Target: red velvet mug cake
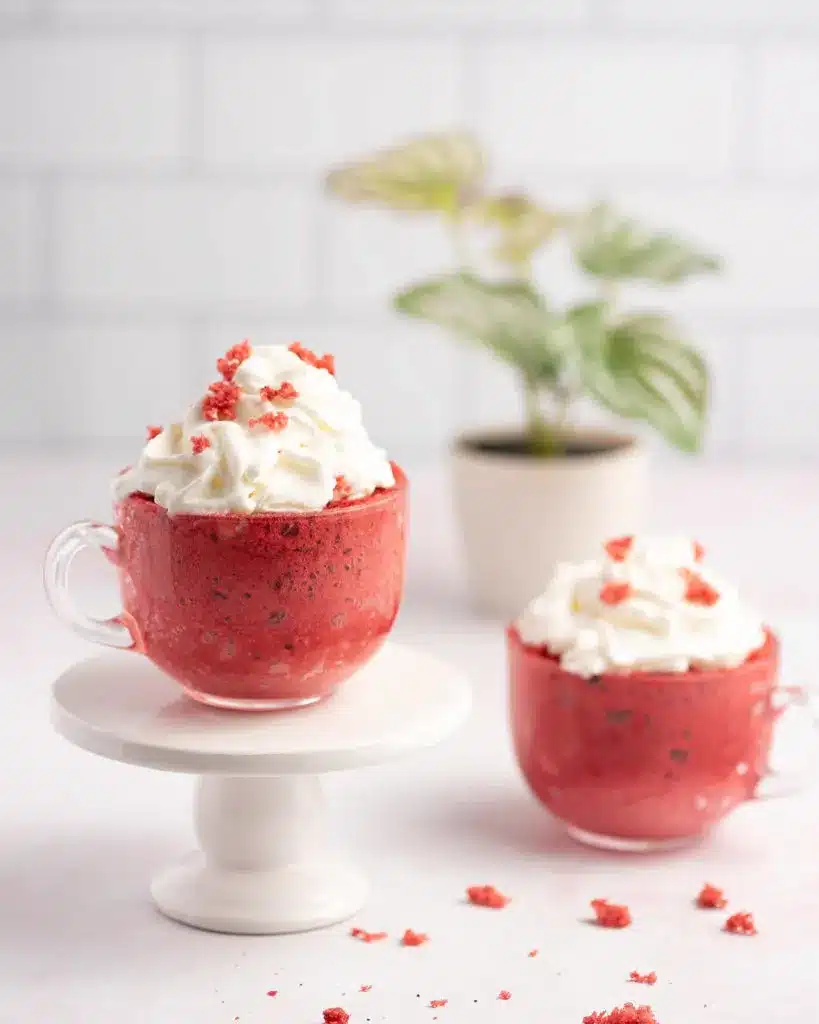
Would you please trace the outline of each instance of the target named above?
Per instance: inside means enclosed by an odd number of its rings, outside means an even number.
[[[143,652],[199,701],[222,707],[261,710],[300,706],[325,697],[374,654],[392,627],[401,599],[405,554],[407,481],[402,471],[372,444],[362,423],[360,404],[337,384],[332,356],[317,357],[299,344],[253,348],[242,342],[216,363],[221,376],[181,422],[152,429],[139,461],[114,481],[115,528],[92,523],[74,524],[56,539],[46,558],[46,586],[57,614],[90,640]],[[80,612],[66,587],[72,556],[88,545],[102,548],[117,567],[124,611],[113,620],[95,620]]]
[[[700,545],[683,539],[653,540],[626,537],[606,543],[599,559],[558,568],[546,591],[534,600],[507,633],[513,738],[520,767],[534,795],[582,841],[610,848],[644,850],[677,844],[697,837],[751,795],[767,770],[772,731],[778,712],[774,695],[778,685],[779,643],[757,615],[742,603],[737,592],[710,571]]]

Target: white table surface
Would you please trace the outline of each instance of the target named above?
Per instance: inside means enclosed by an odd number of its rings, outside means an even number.
[[[334,776],[328,782],[340,834],[366,865],[375,889],[369,907],[353,924],[391,933],[385,943],[366,945],[349,938],[347,925],[297,936],[242,938],[196,932],[165,920],[151,907],[146,886],[153,870],[188,849],[189,780],[102,760],[72,748],[48,727],[48,683],[89,648],[52,621],[40,592],[39,561],[50,535],[72,518],[106,515],[106,480],[117,460],[0,460],[12,498],[3,509],[2,638],[7,667],[2,684],[5,712],[0,721],[0,767],[5,781],[0,808],[0,1022],[84,1024],[321,1024],[323,1007],[343,1005],[354,1023],[439,1021],[459,1024],[543,1020],[545,1024],[579,1024],[584,1014],[632,1000],[651,1003],[661,1024],[795,1022],[819,1006],[819,791],[743,807],[699,849],[660,857],[628,857],[588,852],[570,843],[526,793],[514,766],[506,738],[503,649],[500,626],[471,616],[464,602],[440,472],[415,476],[413,549],[408,596],[395,636],[449,658],[473,678],[476,706],[471,722],[454,741],[404,762]],[[787,680],[815,683],[811,656],[819,620],[819,472],[797,470],[767,473],[699,467],[671,472],[657,479],[655,521],[662,530],[686,528],[707,544],[717,561],[746,587],[784,635]],[[761,933],[753,939],[721,933],[722,913],[695,911],[690,901],[706,879],[727,889],[732,908],[753,910]],[[636,923],[620,933],[583,924],[589,899],[600,896],[630,904]],[[492,882],[514,899],[499,913],[464,905],[463,888]],[[407,926],[431,934],[425,947],[401,949],[396,938]],[[655,988],[625,983],[629,970],[658,971]],[[443,1010],[426,1008],[436,997],[450,1000]],[[495,999],[501,988],[513,992],[509,1003]],[[92,587],[104,568],[87,573]]]

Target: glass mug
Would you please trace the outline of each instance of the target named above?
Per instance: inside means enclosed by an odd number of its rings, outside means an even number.
[[[89,522],[72,524],[55,539],[46,555],[44,576],[47,595],[57,615],[81,636],[96,643],[143,653],[197,700],[217,707],[264,710],[304,706],[325,697],[374,655],[392,628],[402,596],[406,541],[407,478],[394,464],[395,487],[359,500],[314,511],[171,515],[146,495],[132,494],[115,506],[116,527]],[[117,568],[123,611],[113,619],[95,619],[84,613],[72,595],[68,576],[74,556],[88,547],[100,549]]]
[[[811,707],[805,690],[778,686],[779,641],[767,630],[765,646],[738,667],[674,673],[645,672],[582,677],[562,669],[558,659],[538,648],[525,645],[514,627],[507,629],[511,724],[517,760],[530,789],[576,840],[607,849],[647,851],[683,845],[699,837],[741,803],[776,786],[766,786],[773,728],[787,705]]]

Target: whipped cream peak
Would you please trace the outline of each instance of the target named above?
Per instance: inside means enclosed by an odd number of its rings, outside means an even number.
[[[149,494],[170,512],[237,512],[320,510],[334,501],[359,499],[396,483],[386,453],[371,442],[363,424],[360,404],[337,384],[333,356],[317,356],[300,344],[254,347],[244,342],[233,346],[216,364],[221,376],[189,410],[182,420],[161,429],[152,426],[138,462],[114,480],[115,501],[137,492]]]
[[[735,667],[766,643],[763,620],[742,602],[736,589],[717,576],[706,563],[704,550],[698,542],[679,537],[663,538],[621,537],[602,544],[600,557],[579,563],[558,565],[546,590],[531,602],[515,625],[524,644],[548,648],[566,670],[588,678],[608,672],[652,671],[682,673],[694,668]]]

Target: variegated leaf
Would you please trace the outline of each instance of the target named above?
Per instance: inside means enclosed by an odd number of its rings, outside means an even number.
[[[563,366],[564,352],[562,343],[554,334],[554,321],[539,295],[525,282],[486,282],[469,273],[457,273],[428,280],[405,291],[396,297],[395,304],[400,311],[446,329],[462,339],[483,344],[498,357],[518,368],[530,382],[552,383],[558,379]]]
[[[654,234],[644,229],[633,220],[622,217],[607,204],[601,203],[596,205],[586,214],[576,219],[573,229],[575,254],[580,265],[590,274],[607,280],[640,279],[663,283],[677,283],[697,274],[714,272],[720,269],[719,260],[694,248],[686,242],[664,233]]]
[[[545,209],[525,196],[518,194],[505,194],[481,199],[466,211],[469,217],[496,230],[498,239],[493,251],[495,258],[505,264],[517,268],[528,264],[536,250],[551,238],[564,221],[561,215]]]
[[[627,418],[643,420],[659,431],[668,441],[684,451],[693,452],[701,448],[708,400],[708,372],[702,357],[691,347],[677,338],[672,323],[659,315],[641,314],[625,318],[603,334],[598,345],[585,345],[582,354],[582,376],[586,390],[613,412]]]
[[[428,135],[412,139],[404,144],[378,152],[371,157],[349,163],[331,171],[326,178],[326,187],[331,194],[353,203],[368,204],[406,211],[454,213],[479,195],[484,173],[484,159],[479,145],[470,135],[453,133]]]

